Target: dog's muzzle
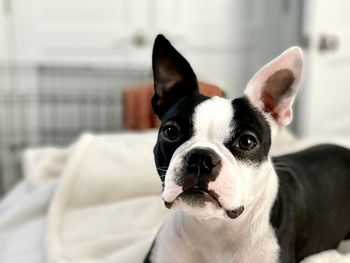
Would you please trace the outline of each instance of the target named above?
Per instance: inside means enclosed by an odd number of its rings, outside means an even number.
[[[190,150],[183,159],[183,171],[178,178],[178,182],[182,187],[182,193],[175,199],[180,199],[187,204],[194,207],[203,207],[207,201],[218,207],[224,209],[228,217],[234,219],[240,216],[244,212],[244,207],[242,206],[232,210],[228,210],[220,204],[218,195],[213,189],[209,189],[209,183],[216,180],[219,175],[222,165],[220,156],[215,151],[210,148],[201,147],[197,147]],[[171,202],[165,202],[165,206],[170,209],[173,203]]]

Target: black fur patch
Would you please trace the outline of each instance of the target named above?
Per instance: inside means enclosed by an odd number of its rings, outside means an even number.
[[[231,124],[233,128],[233,134],[231,138],[227,140],[224,144],[231,152],[236,158],[242,161],[247,162],[251,164],[258,164],[266,160],[268,156],[269,151],[271,144],[271,130],[269,125],[262,113],[251,104],[248,98],[244,96],[233,100],[232,104],[234,115]],[[258,145],[254,149],[247,151],[241,150],[234,146],[241,135],[246,132],[253,132],[257,137],[258,141]]]

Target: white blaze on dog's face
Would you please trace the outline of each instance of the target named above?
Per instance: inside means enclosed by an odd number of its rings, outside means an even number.
[[[154,149],[155,160],[159,175],[163,183],[162,197],[167,207],[182,209],[202,218],[220,217],[234,219],[241,215],[247,207],[255,204],[257,195],[264,187],[265,178],[261,176],[268,165],[268,155],[271,143],[271,133],[289,123],[292,117],[292,105],[302,69],[302,54],[299,48],[291,48],[267,65],[253,77],[249,83],[244,96],[233,100],[229,100],[217,97],[210,98],[199,94],[197,79],[190,65],[172,46],[161,34],[155,41],[153,52],[153,66],[155,93],[151,103],[155,112],[162,120],[157,143]]]

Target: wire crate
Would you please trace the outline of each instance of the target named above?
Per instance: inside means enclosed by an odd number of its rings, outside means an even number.
[[[71,143],[83,132],[105,133],[114,132],[122,129],[122,90],[128,86],[148,82],[151,78],[150,70],[129,67],[72,65],[35,65],[13,64],[0,64],[0,194],[9,189],[21,176],[21,154],[24,148],[49,145],[62,146]]]

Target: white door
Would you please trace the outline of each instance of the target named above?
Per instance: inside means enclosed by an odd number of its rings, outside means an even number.
[[[328,135],[332,134],[343,135],[350,135],[350,0],[345,0],[323,1],[316,0],[306,1],[304,16],[304,30],[310,41],[306,54],[306,66],[305,79],[302,92],[300,96],[302,107],[300,111],[302,121],[302,133],[305,135]]]

